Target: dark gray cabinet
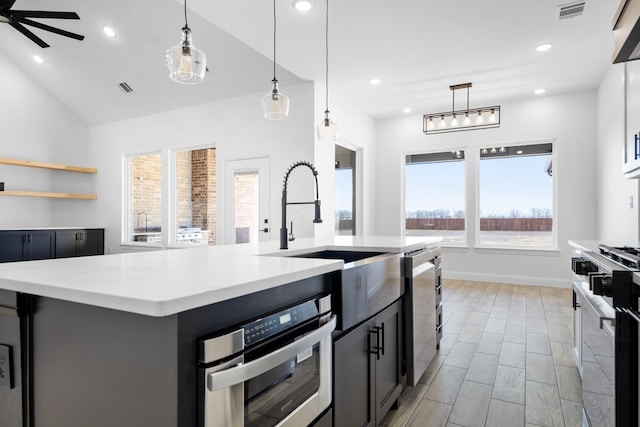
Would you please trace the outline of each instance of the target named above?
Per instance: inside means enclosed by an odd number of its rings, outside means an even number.
[[[10,231],[0,231],[0,262],[9,262],[48,259],[55,257],[55,232],[50,230],[14,230]]]
[[[375,316],[364,322],[335,341],[334,348],[334,427],[369,426],[376,426],[396,402],[402,390],[401,379],[401,364],[402,310],[401,301],[398,300]]]
[[[104,254],[104,229],[75,229],[73,230],[60,230],[56,231],[55,243],[56,251],[56,258],[62,258],[82,256],[100,255]]]
[[[0,230],[0,263],[84,256],[104,254],[104,229],[67,229],[61,230],[50,229],[46,230]]]

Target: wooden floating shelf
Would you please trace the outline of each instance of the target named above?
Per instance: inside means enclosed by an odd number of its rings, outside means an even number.
[[[4,164],[18,166],[24,166],[29,167],[49,169],[73,172],[77,172],[84,173],[93,174],[97,173],[97,169],[93,168],[85,167],[73,166],[49,163],[32,161],[24,160],[20,160],[4,158],[0,158],[0,164]]]
[[[69,199],[93,200],[97,200],[97,195],[93,194],[79,194],[67,193],[47,192],[25,191],[0,191],[0,196],[11,196],[34,197],[54,198]]]

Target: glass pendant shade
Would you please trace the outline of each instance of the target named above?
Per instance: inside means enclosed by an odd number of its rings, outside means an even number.
[[[335,140],[337,136],[337,126],[334,122],[329,119],[329,112],[325,110],[325,117],[323,121],[318,125],[318,138],[321,140]]]
[[[471,120],[470,120],[468,112],[466,112],[465,115],[463,122],[463,126],[470,126],[471,124]]]
[[[187,27],[182,28],[182,41],[180,45],[168,49],[165,54],[166,62],[169,73],[169,77],[174,81],[185,84],[200,84],[204,79],[206,68],[206,55],[201,51],[194,47],[192,43],[191,30]]]
[[[290,102],[288,97],[279,91],[278,86],[278,81],[274,79],[273,82],[272,90],[261,98],[262,111],[265,118],[271,120],[280,120],[286,118],[288,115]]]

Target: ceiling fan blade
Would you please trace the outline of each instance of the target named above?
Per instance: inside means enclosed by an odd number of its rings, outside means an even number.
[[[42,48],[46,48],[50,46],[49,45],[30,31],[20,24],[15,22],[9,22],[9,26],[10,25],[17,30],[27,37]]]
[[[84,36],[53,27],[51,26],[34,21],[24,18],[13,17],[13,20],[20,23],[38,28],[47,31],[64,36],[78,40],[83,40]]]
[[[10,12],[13,17],[41,18],[58,19],[80,19],[80,17],[74,12],[41,11],[21,10],[14,10]]]
[[[9,11],[15,2],[17,0],[0,0],[0,10]]]

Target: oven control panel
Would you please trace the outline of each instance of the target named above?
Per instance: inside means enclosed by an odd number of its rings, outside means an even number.
[[[314,301],[308,301],[308,302],[298,305],[252,322],[244,326],[244,336],[245,346],[249,346],[309,320],[319,315],[319,311]]]

